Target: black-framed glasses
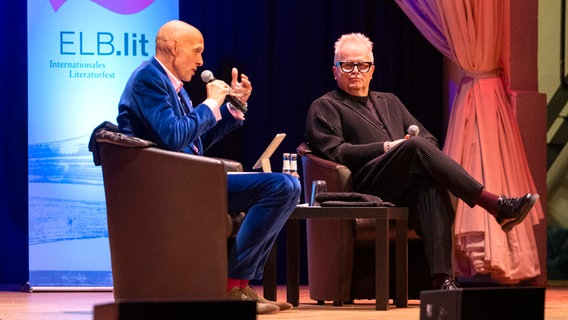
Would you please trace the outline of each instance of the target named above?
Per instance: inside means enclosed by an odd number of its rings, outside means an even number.
[[[357,66],[357,70],[362,73],[366,73],[370,71],[371,67],[373,64],[373,62],[358,62],[342,61],[336,63],[336,66],[339,66],[342,72],[348,73],[352,72]]]

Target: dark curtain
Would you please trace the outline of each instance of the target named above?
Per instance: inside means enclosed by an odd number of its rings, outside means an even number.
[[[376,70],[371,84],[373,90],[394,92],[422,123],[443,142],[442,83],[442,56],[422,36],[392,0],[360,0],[330,1],[326,0],[248,1],[195,0],[180,3],[180,18],[201,30],[205,40],[204,65],[202,70],[209,69],[220,79],[230,82],[230,69],[233,65],[249,76],[253,84],[253,94],[249,102],[246,124],[208,153],[242,161],[248,171],[277,132],[285,132],[287,136],[272,159],[272,171],[281,170],[281,152],[295,152],[295,148],[303,141],[305,116],[312,101],[335,87],[332,71],[333,57],[333,44],[340,35],[349,32],[363,32],[373,41]],[[205,88],[198,75],[186,86],[196,104],[204,98]]]
[[[288,134],[271,159],[272,171],[281,171],[282,152],[295,152],[296,148],[304,139],[305,116],[312,101],[336,87],[332,71],[333,59],[333,45],[341,34],[353,32],[365,33],[374,43],[374,53],[376,68],[371,85],[372,90],[394,92],[414,115],[439,139],[440,145],[444,143],[445,130],[442,97],[442,56],[418,31],[392,0],[316,0],[260,1],[194,0],[180,3],[180,19],[197,27],[204,35],[205,49],[203,70],[209,69],[220,79],[230,82],[230,68],[234,66],[249,76],[253,84],[253,93],[249,101],[249,109],[244,127],[238,129],[207,153],[210,155],[234,159],[242,162],[246,170],[251,170],[254,163],[277,132]],[[204,100],[205,89],[198,73],[186,87],[195,104]],[[306,284],[306,252],[302,250],[300,282]],[[285,269],[285,250],[278,250],[278,270]],[[284,231],[278,239],[278,247],[285,248]],[[279,272],[278,283],[285,283],[285,273]],[[303,223],[301,231],[306,233]],[[302,169],[300,164],[299,171],[302,176]]]
[[[0,38],[4,39],[0,53],[0,59],[3,63],[3,79],[0,88],[0,111],[1,117],[0,134],[3,142],[0,148],[0,289],[5,288],[20,287],[26,284],[28,280],[28,233],[27,180],[27,47],[26,8],[25,1],[2,1],[0,5]]]

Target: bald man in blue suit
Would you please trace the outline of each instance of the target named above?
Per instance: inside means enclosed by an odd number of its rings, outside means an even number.
[[[175,20],[162,25],[156,37],[156,55],[141,64],[132,74],[120,99],[118,121],[120,132],[153,141],[160,147],[169,150],[200,155],[229,132],[243,125],[245,119],[244,114],[229,103],[224,102],[229,93],[246,105],[252,90],[251,82],[243,73],[239,82],[237,69],[233,67],[231,86],[217,79],[206,84],[207,98],[195,107],[183,87],[183,82],[189,82],[203,62],[204,41],[200,30],[184,22]],[[270,301],[257,294],[248,281],[262,278],[263,269],[273,244],[299,200],[300,186],[297,178],[279,173],[248,174],[228,175],[228,199],[229,213],[246,212],[246,216],[229,254],[228,287],[228,296],[239,300],[253,300],[257,302],[257,313],[272,313],[291,308],[290,303]]]

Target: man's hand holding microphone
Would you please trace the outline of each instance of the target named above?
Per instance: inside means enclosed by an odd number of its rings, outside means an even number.
[[[211,71],[206,70],[201,73],[201,79],[207,83],[207,97],[216,100],[221,106],[225,100],[229,102],[232,107],[229,109],[235,118],[239,120],[244,120],[244,115],[247,111],[247,101],[251,94],[252,90],[251,82],[246,75],[241,74],[241,82],[238,81],[238,72],[237,68],[232,68],[232,76],[231,87],[223,81],[216,79]]]
[[[388,152],[399,144],[406,140],[411,138],[412,137],[418,136],[419,132],[419,127],[415,125],[410,125],[408,129],[404,139],[399,139],[392,141],[388,141],[384,143],[384,153]]]

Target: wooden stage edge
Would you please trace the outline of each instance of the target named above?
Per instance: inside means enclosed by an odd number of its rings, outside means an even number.
[[[94,306],[107,304],[113,302],[113,296],[111,291],[58,291],[26,292],[0,291],[0,320],[93,320]],[[296,308],[275,314],[257,316],[257,319],[293,319],[310,320],[333,319],[341,320],[354,319],[369,319],[416,320],[420,318],[420,300],[409,300],[408,308],[396,308],[390,299],[389,311],[378,311],[374,309],[375,300],[356,300],[354,304],[335,307],[329,302],[324,305],[317,305],[315,301],[310,299],[307,286],[300,286],[300,305]],[[565,319],[568,314],[568,281],[549,281],[545,296],[545,307],[544,314],[546,320],[556,320]],[[278,286],[278,300],[286,300],[286,286]]]

